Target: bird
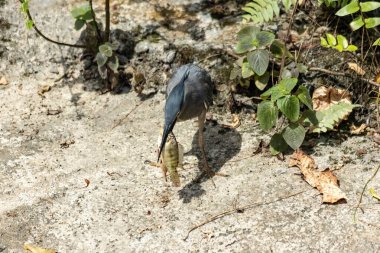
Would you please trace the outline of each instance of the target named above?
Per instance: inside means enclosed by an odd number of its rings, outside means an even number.
[[[173,74],[167,85],[166,92],[166,101],[164,109],[165,118],[161,143],[159,147],[158,158],[159,159],[169,134],[171,133],[176,123],[177,122],[189,120],[198,117],[198,140],[204,166],[203,167],[204,172],[211,176],[215,175],[208,163],[205,150],[204,133],[204,128],[207,110],[213,103],[212,95],[213,87],[213,83],[211,78],[207,71],[194,64],[187,64],[178,68]]]

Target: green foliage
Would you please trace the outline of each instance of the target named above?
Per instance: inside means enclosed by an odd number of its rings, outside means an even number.
[[[367,12],[373,11],[379,8],[380,8],[380,2],[376,1],[373,1],[359,2],[359,0],[352,0],[350,3],[344,6],[339,10],[336,13],[337,16],[346,16],[352,14],[358,14],[350,24],[351,29],[354,31],[364,26],[367,29],[373,28],[379,25],[380,25],[380,17],[366,17],[363,15]]]
[[[90,6],[88,5],[90,4],[86,4],[86,5],[79,7],[74,8],[71,12],[72,17],[75,19],[75,24],[74,26],[76,30],[78,30],[82,29],[82,27],[88,23],[93,20],[93,19]]]
[[[353,52],[359,49],[354,45],[350,45],[349,46],[348,41],[344,36],[340,35],[337,35],[336,39],[332,34],[327,33],[326,35],[326,39],[322,37],[320,38],[321,40],[321,46],[328,48],[333,48],[339,51],[340,52],[346,51]]]
[[[114,73],[118,73],[119,62],[118,58],[115,53],[114,51],[116,51],[118,47],[118,43],[111,43],[107,42],[99,46],[99,51],[96,56],[96,61],[98,66],[98,70],[102,78],[105,79],[107,78],[107,68],[111,69]]]
[[[373,46],[380,46],[380,38],[378,38],[373,44]]]
[[[260,126],[264,131],[268,131],[275,126],[278,119],[278,113],[279,111],[288,119],[289,123],[281,132],[273,135],[270,144],[272,154],[276,154],[285,151],[289,145],[293,150],[300,147],[305,137],[306,131],[302,124],[306,116],[301,115],[301,104],[304,104],[309,109],[304,112],[312,112],[312,103],[311,98],[307,90],[304,86],[299,86],[295,93],[293,91],[298,81],[296,78],[289,78],[287,79],[283,79],[276,85],[272,87],[262,94],[261,97],[263,100],[258,106],[257,116]]]
[[[314,128],[313,128],[312,132],[318,133],[322,132],[326,132],[329,130],[333,130],[335,125],[343,119],[351,112],[353,108],[358,107],[358,105],[355,105],[344,102],[339,102],[339,103],[332,105],[326,109],[324,110],[315,112],[315,117],[318,122]]]
[[[23,13],[25,21],[25,25],[28,30],[32,29],[34,24],[32,20],[31,21],[28,15],[29,9],[29,0],[24,0],[22,1],[21,2],[21,10],[20,8],[21,13]]]
[[[252,22],[256,24],[261,24],[265,22],[268,22],[279,16],[280,12],[279,6],[281,2],[284,7],[285,11],[288,12],[292,4],[296,4],[297,0],[252,0],[243,7],[242,10],[247,13],[242,16],[244,21],[248,22]]]
[[[236,45],[235,52],[243,56],[235,62],[233,70],[231,71],[230,78],[232,80],[240,77],[244,79],[252,77],[254,78],[256,87],[261,90],[265,89],[270,77],[268,70],[267,72],[270,60],[270,49],[274,42],[276,43],[275,51],[278,56],[282,55],[285,51],[285,46],[278,41],[275,40],[275,36],[273,33],[266,31],[260,31],[260,29],[254,26],[246,26],[239,31],[237,35],[238,39],[238,44]],[[243,87],[247,84],[247,82],[239,80]],[[249,87],[249,80],[247,85]]]

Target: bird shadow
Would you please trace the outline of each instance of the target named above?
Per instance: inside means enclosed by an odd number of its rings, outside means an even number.
[[[236,129],[223,127],[223,126],[211,121],[206,123],[205,140],[206,155],[210,166],[214,172],[219,172],[224,165],[231,159],[240,152],[242,142],[242,138],[240,134]],[[201,183],[211,179],[209,176],[205,175],[204,176],[195,178],[178,192],[181,200],[182,198],[184,203],[190,203],[193,198],[199,197],[205,193],[205,191],[202,187]],[[201,174],[203,164],[202,157],[198,142],[199,131],[197,131],[193,138],[192,145],[192,149],[184,155],[195,155],[198,160],[198,167]],[[222,173],[228,174],[228,171]]]

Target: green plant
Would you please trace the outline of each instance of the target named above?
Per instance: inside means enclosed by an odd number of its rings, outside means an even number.
[[[277,125],[278,117],[281,112],[289,122],[281,131],[274,134],[271,139],[270,144],[270,150],[273,155],[286,151],[288,147],[295,149],[299,148],[303,142],[307,130],[302,126],[305,119],[313,114],[313,110],[310,96],[307,89],[301,85],[294,93],[293,90],[297,84],[298,80],[295,78],[290,78],[288,79],[283,79],[276,85],[272,87],[262,94],[261,97],[263,100],[258,106],[257,115],[260,126],[264,131],[268,131]],[[306,110],[301,113],[301,109],[306,105]],[[311,122],[316,122],[312,118]]]
[[[114,73],[118,73],[119,62],[118,58],[115,54],[115,52],[119,46],[118,43],[111,43],[107,42],[99,46],[99,51],[96,56],[97,66],[98,64],[98,70],[103,79],[107,79],[107,68],[111,69]]]
[[[350,22],[350,26],[353,31],[357,30],[364,26],[366,29],[370,29],[380,25],[380,17],[365,17],[365,13],[373,11],[380,8],[380,2],[376,1],[372,1],[360,2],[357,0],[352,0],[350,3],[344,6],[336,12],[336,16],[345,16],[355,14],[359,14]],[[380,46],[380,38],[373,43],[373,46]]]
[[[268,68],[271,56],[276,57],[281,57],[284,52],[288,53],[283,43],[279,40],[275,40],[275,36],[273,33],[266,31],[262,31],[258,28],[254,26],[246,26],[239,31],[237,35],[238,39],[238,43],[234,51],[241,56],[234,64],[234,68],[231,72],[230,79],[236,79],[238,76],[241,86],[249,86],[249,78],[254,77],[256,87],[261,90],[265,88],[269,80],[270,75],[267,70]]]
[[[288,12],[292,4],[296,4],[298,0],[252,0],[241,9],[247,13],[241,17],[247,22],[253,22],[259,24],[273,20],[275,16],[279,16],[280,8],[279,4],[282,3],[286,12]]]
[[[19,0],[21,4],[21,11],[24,15],[26,27],[29,29],[33,29],[43,38],[48,41],[58,45],[80,48],[91,48],[90,52],[95,52],[99,72],[102,78],[105,79],[111,75],[106,74],[111,70],[113,74],[116,74],[119,64],[118,56],[115,53],[119,45],[110,42],[109,34],[110,34],[110,0],[105,0],[105,8],[106,16],[105,21],[106,25],[103,35],[100,30],[93,9],[92,0],[88,0],[88,4],[75,8],[71,12],[71,14],[75,20],[74,29],[79,30],[85,27],[91,29],[95,29],[97,38],[93,44],[94,40],[90,41],[87,41],[85,45],[79,44],[72,44],[54,40],[46,36],[36,25],[29,11],[29,0]],[[108,87],[109,82],[107,84]]]
[[[335,37],[331,34],[327,33],[326,35],[326,39],[322,37],[320,38],[321,40],[321,46],[328,48],[333,48],[339,51],[340,52],[346,51],[353,52],[357,50],[358,48],[354,45],[350,45],[348,44],[348,40],[343,36],[342,35],[338,35]]]

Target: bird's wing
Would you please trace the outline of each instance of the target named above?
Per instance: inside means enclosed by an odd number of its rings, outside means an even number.
[[[159,151],[158,158],[159,159],[162,149],[164,146],[166,142],[168,135],[173,129],[177,119],[177,117],[181,111],[182,106],[184,99],[184,95],[185,89],[184,85],[187,78],[189,74],[189,68],[187,68],[187,69],[180,81],[171,91],[166,100],[165,109],[165,123],[161,142]]]

